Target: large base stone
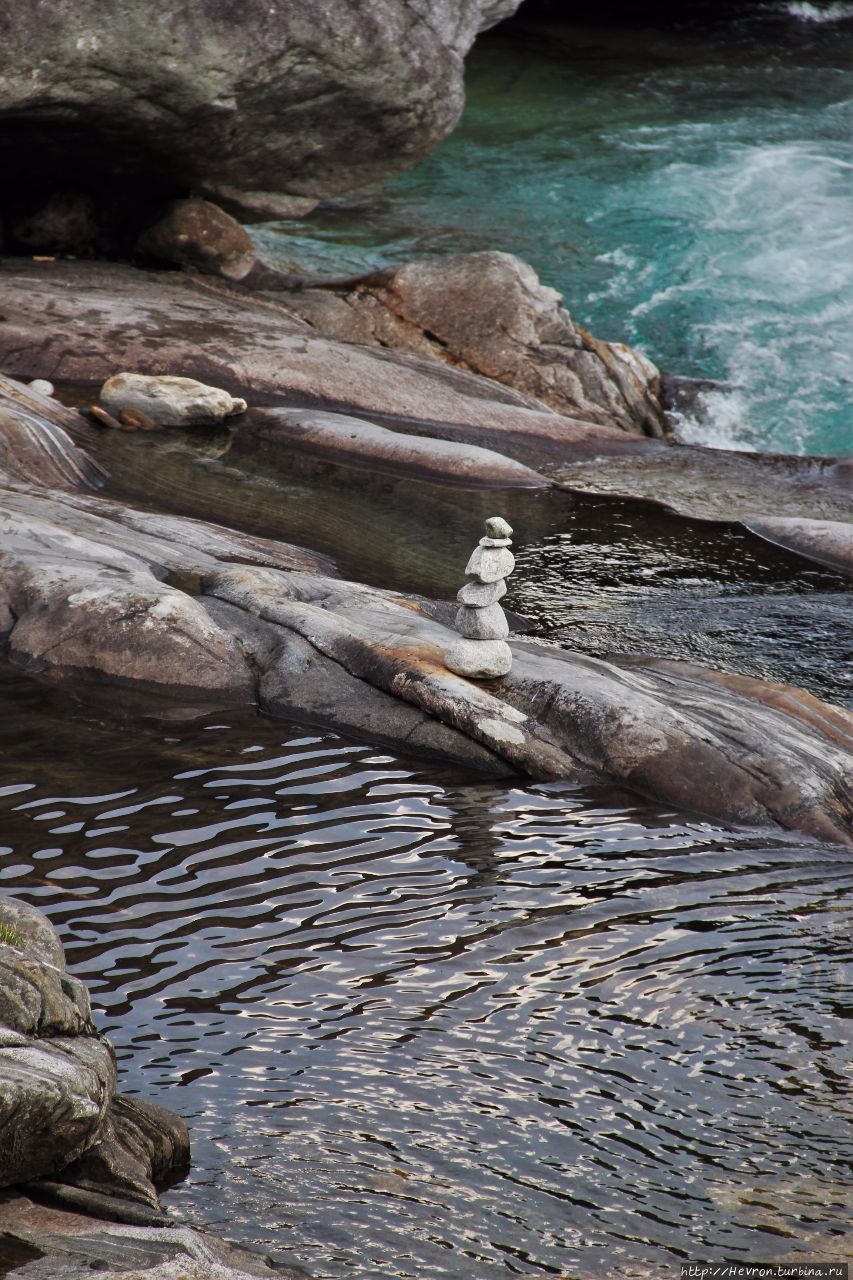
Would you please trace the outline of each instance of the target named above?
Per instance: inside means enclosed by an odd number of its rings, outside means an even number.
[[[512,665],[512,653],[508,645],[502,640],[477,640],[461,639],[446,652],[445,662],[448,669],[458,675],[478,679],[485,679],[499,677],[508,674]]]

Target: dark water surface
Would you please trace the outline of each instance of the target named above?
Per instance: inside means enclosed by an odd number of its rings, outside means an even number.
[[[444,1277],[672,1275],[681,1259],[840,1258],[851,1214],[844,1158],[850,1155],[844,993],[850,989],[850,855],[792,836],[732,831],[615,796],[563,786],[483,782],[306,727],[269,723],[243,712],[157,720],[84,706],[5,670],[0,677],[0,891],[19,894],[48,911],[67,945],[70,966],[91,988],[99,1022],[118,1047],[124,1086],[180,1110],[193,1128],[194,1164],[188,1181],[165,1197],[173,1210],[301,1261],[316,1277]]]

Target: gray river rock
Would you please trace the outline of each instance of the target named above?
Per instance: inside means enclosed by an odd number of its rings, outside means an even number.
[[[234,446],[287,461],[288,439],[302,451],[363,458],[365,464],[396,470],[416,465],[437,481],[458,483],[461,454],[422,443],[440,441],[469,447],[466,478],[525,486],[553,483],[574,491],[639,499],[699,520],[742,522],[759,534],[761,520],[783,518],[801,522],[787,531],[784,546],[853,574],[853,522],[849,460],[734,453],[677,445],[557,413],[542,402],[492,379],[451,366],[435,358],[337,340],[314,329],[275,295],[254,295],[222,281],[138,270],[113,264],[16,262],[0,263],[0,283],[8,308],[0,332],[0,366],[10,375],[99,385],[120,368],[198,378],[257,404],[259,398],[326,413],[324,419],[276,410],[240,418]],[[21,478],[37,478],[41,446],[33,436],[32,409],[0,401],[0,466]],[[96,438],[77,416],[55,405],[72,440],[45,441],[56,483],[74,483],[88,467],[90,483],[98,468],[74,448],[74,441]],[[327,411],[343,412],[344,421],[334,422]],[[832,531],[808,523],[832,521]],[[366,424],[358,430],[346,418]]]
[[[125,193],[149,199],[200,192],[229,205],[247,221],[308,211],[320,198],[374,180],[419,159],[453,128],[463,107],[463,59],[477,33],[517,7],[511,0],[482,4],[479,0],[372,0],[357,7],[340,0],[273,7],[258,0],[226,6],[178,0],[166,10],[160,1],[118,4],[107,11],[94,0],[60,0],[45,11],[14,0],[0,14],[0,121],[3,127],[2,160],[7,187],[19,205],[39,177],[36,191],[103,190],[105,173],[116,176]]]
[[[24,1183],[84,1211],[143,1225],[159,1225],[166,1221],[155,1190],[188,1165],[189,1143],[184,1123],[161,1107],[117,1095],[115,1058],[111,1045],[95,1030],[87,990],[66,971],[63,948],[52,926],[38,910],[13,898],[0,897],[0,1150],[0,1186]]]
[[[349,284],[286,293],[287,304],[322,331],[341,340],[388,347],[430,357],[478,373],[530,395],[564,415],[657,437],[667,435],[668,427],[660,397],[660,373],[651,362],[625,345],[598,340],[574,322],[558,292],[542,284],[532,268],[511,253],[490,251],[408,263]]]
[[[832,840],[850,840],[850,717],[799,691],[742,678],[726,685],[716,673],[674,664],[633,665],[513,642],[513,674],[491,689],[448,672],[444,656],[458,638],[449,627],[453,607],[330,577],[327,563],[299,548],[238,534],[180,517],[160,517],[100,498],[9,482],[0,492],[3,646],[11,662],[44,678],[80,686],[89,681],[186,698],[255,702],[269,714],[296,715],[496,774],[517,772],[538,778],[607,779],[680,807],[747,824],[779,823]],[[512,557],[504,548],[477,548],[481,556]]]

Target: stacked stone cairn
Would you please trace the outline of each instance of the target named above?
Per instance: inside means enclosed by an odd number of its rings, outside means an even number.
[[[468,580],[458,593],[457,598],[461,605],[456,618],[456,627],[462,638],[446,652],[445,665],[456,674],[477,679],[488,679],[506,675],[511,669],[512,653],[506,641],[509,631],[508,622],[499,602],[506,593],[506,579],[514,569],[515,561],[510,551],[512,528],[502,517],[492,517],[485,521],[486,534],[472,553],[465,570]]]

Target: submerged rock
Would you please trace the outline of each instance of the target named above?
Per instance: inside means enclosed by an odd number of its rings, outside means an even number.
[[[209,386],[190,378],[171,376],[151,376],[123,372],[112,376],[103,385],[100,392],[101,403],[114,415],[136,413],[153,423],[164,426],[215,425],[230,417],[244,413],[247,406],[245,400],[233,397],[222,389]]]

